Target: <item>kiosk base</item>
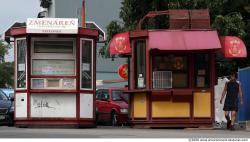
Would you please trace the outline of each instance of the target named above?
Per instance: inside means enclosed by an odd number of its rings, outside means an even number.
[[[94,121],[81,122],[77,121],[32,121],[28,120],[30,121],[18,121],[15,123],[15,127],[20,128],[96,128],[96,122]]]
[[[206,122],[202,121],[204,122],[183,122],[179,123],[163,122],[132,122],[132,127],[135,128],[213,128],[213,123],[211,122]]]

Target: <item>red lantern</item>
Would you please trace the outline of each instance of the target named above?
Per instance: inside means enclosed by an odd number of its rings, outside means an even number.
[[[123,64],[119,66],[118,73],[121,78],[125,80],[128,80],[128,65],[127,64]]]

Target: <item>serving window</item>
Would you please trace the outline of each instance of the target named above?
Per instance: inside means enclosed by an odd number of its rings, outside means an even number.
[[[76,74],[75,67],[76,69],[75,56],[75,40],[71,39],[63,39],[59,38],[55,39],[43,39],[41,38],[39,39],[36,38],[32,40],[33,47],[32,45],[32,70],[31,74],[33,75],[42,76],[75,76]]]
[[[173,55],[156,55],[152,57],[152,84],[153,89],[159,89],[178,88],[184,88],[188,87],[188,58],[187,56]]]
[[[76,78],[75,80],[76,72],[76,63],[75,50],[76,48],[75,43],[75,39],[65,38],[32,38],[31,59],[31,75],[33,76],[31,80],[31,89],[61,89],[65,90],[70,89],[76,89]],[[68,79],[58,78],[60,76],[68,76]]]
[[[134,77],[136,79],[135,84],[135,88],[138,89],[142,89],[146,87],[145,85],[146,83],[146,40],[136,40],[134,43],[134,68],[135,72]]]

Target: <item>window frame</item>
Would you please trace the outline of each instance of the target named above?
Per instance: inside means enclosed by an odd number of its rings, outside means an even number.
[[[200,54],[195,54],[194,57],[194,80],[193,85],[194,83],[194,88],[199,89],[206,89],[211,88],[211,68],[212,70],[211,64],[211,60],[212,58],[210,54],[208,53],[198,53]],[[207,72],[206,75],[198,75],[198,68],[197,59],[197,55],[207,55],[208,57],[208,62],[207,60],[208,65],[207,66],[208,70],[205,71]],[[205,80],[204,81],[205,85],[204,83],[204,87],[198,87],[197,84],[197,80],[198,76],[203,77],[204,77]],[[208,85],[206,88],[206,78],[208,78]]]
[[[134,72],[133,75],[134,81],[133,85],[135,89],[146,89],[147,87],[147,56],[146,58],[147,54],[147,39],[141,38],[139,39],[133,40],[132,44],[133,48],[133,58],[132,56],[133,72]],[[141,70],[144,70],[144,87],[140,88],[138,86],[138,76],[139,78],[138,69],[138,61],[139,63],[138,59],[137,54],[138,49],[136,45],[137,43],[138,42],[142,42],[144,43],[144,47],[141,48],[145,48],[142,50],[145,50],[144,61],[145,65],[144,69]],[[141,54],[143,54],[142,52]]]
[[[94,68],[94,64],[93,66],[94,60],[93,62],[94,58],[94,54],[93,52],[94,44],[94,40],[90,38],[80,38],[80,90],[93,90],[94,86],[94,79],[93,81],[94,74],[93,76],[94,72],[93,70]],[[87,41],[91,41],[91,54],[92,52],[91,59],[91,88],[82,88],[82,48],[83,48],[82,44],[84,40]]]
[[[151,82],[152,82],[151,87],[153,90],[164,89],[164,90],[171,89],[183,89],[190,88],[189,79],[190,81],[190,56],[187,54],[179,54],[171,53],[163,54],[159,54],[155,53],[157,54],[151,54]],[[168,71],[172,72],[171,81],[171,88],[154,88],[153,83],[153,76],[154,70],[153,66],[153,61],[157,56],[160,57],[171,56],[169,55],[174,55],[176,57],[182,57],[186,58],[186,68],[182,70],[166,70],[164,71]],[[173,77],[174,79],[174,74],[186,74],[187,76],[186,85],[187,83],[186,87],[176,87],[174,86],[174,82]],[[161,71],[163,70],[159,70],[157,71]]]
[[[27,46],[28,46],[26,37],[19,37],[21,38],[16,38],[15,40],[15,44],[14,49],[15,55],[14,59],[15,57],[15,82],[14,80],[15,84],[15,89],[18,90],[26,90],[27,88],[27,84],[28,78],[27,74],[28,76],[27,71],[27,62],[28,64],[27,57]],[[19,80],[17,80],[18,64],[17,55],[18,57],[17,50],[18,52],[17,48],[17,44],[18,40],[25,40],[26,44],[25,53],[25,77],[26,75],[25,79],[26,83],[25,81],[25,86],[24,88],[20,88],[16,85],[18,84],[17,81]]]

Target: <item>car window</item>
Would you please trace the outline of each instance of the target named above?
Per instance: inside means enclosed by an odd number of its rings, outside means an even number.
[[[109,96],[108,91],[104,90],[100,90],[96,92],[96,99],[99,100],[108,100],[109,98]]]
[[[112,92],[112,100],[115,101],[119,101],[123,99],[121,97],[122,91],[115,90],[113,91]]]
[[[96,98],[97,100],[101,100],[101,91],[99,89],[96,93]]]
[[[7,100],[8,98],[2,93],[4,92],[0,92],[0,100]]]
[[[109,99],[109,95],[108,91],[103,91],[102,95],[102,99],[107,100]]]

